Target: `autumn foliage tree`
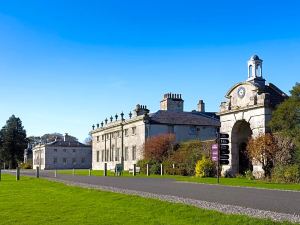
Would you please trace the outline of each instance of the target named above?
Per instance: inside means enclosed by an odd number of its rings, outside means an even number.
[[[176,139],[174,134],[162,134],[157,136],[151,137],[147,139],[144,145],[144,158],[147,160],[153,160],[159,162],[163,162],[166,158],[170,156],[173,151],[174,144]]]
[[[266,134],[262,134],[257,137],[253,138],[250,138],[250,139],[247,146],[247,150],[249,158],[261,164],[266,176],[268,177],[271,175],[271,171],[275,163],[275,157],[279,149],[276,142],[276,138],[271,134],[267,133]]]

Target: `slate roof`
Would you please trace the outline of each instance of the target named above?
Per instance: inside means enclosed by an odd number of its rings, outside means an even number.
[[[259,84],[251,81],[251,83],[258,87],[260,93],[268,93],[270,98],[270,104],[272,107],[276,107],[277,105],[281,103],[288,98],[288,95],[286,94],[276,86],[273,84],[272,83],[268,83],[264,85]]]
[[[257,55],[253,55],[250,59],[251,60],[260,60],[260,59]]]
[[[161,124],[184,125],[215,126],[220,126],[220,121],[218,116],[214,113],[199,112],[195,111],[191,112],[180,112],[168,111],[160,110],[155,113],[149,114],[149,122],[152,124]]]
[[[274,107],[281,103],[286,99],[289,97],[286,94],[273,84],[271,83],[269,83],[269,84],[265,86],[265,92],[270,94],[270,104]]]
[[[47,146],[60,147],[90,147],[90,146],[83,144],[77,141],[70,141],[56,140],[58,141],[51,142],[46,144]]]

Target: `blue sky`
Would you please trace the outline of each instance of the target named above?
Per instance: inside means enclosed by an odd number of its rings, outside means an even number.
[[[159,109],[159,102],[165,92],[181,93],[185,101],[185,109],[189,111],[196,108],[197,100],[204,99],[208,111],[218,111],[220,103],[224,98],[226,91],[236,82],[244,81],[247,77],[246,61],[253,54],[257,54],[264,60],[263,69],[266,80],[273,83],[287,93],[299,79],[300,45],[300,3],[296,1],[187,1],[166,0],[136,1],[54,1],[29,1],[0,0],[0,127],[13,114],[21,118],[28,135],[39,135],[52,132],[69,133],[83,140],[87,137],[92,125],[122,111],[127,114],[139,103],[147,105],[152,112]]]

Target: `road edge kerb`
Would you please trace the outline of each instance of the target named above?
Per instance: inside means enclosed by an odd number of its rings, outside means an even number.
[[[300,190],[296,190],[282,189],[276,189],[260,187],[245,186],[235,185],[216,184],[202,183],[198,182],[186,181],[175,180],[176,183],[186,183],[206,185],[214,186],[231,187],[243,188],[252,189],[265,190],[274,191],[289,192],[293,192],[300,193]]]

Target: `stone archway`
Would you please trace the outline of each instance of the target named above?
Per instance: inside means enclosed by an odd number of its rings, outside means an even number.
[[[231,159],[232,169],[234,173],[242,174],[249,169],[252,170],[252,164],[251,160],[249,160],[246,149],[249,138],[252,136],[252,131],[249,123],[244,120],[238,120],[234,125],[231,132]]]
[[[244,155],[249,136],[256,137],[257,135],[265,133],[268,129],[267,125],[272,116],[272,112],[276,106],[287,98],[287,95],[272,83],[266,83],[262,75],[262,62],[264,61],[255,55],[248,60],[248,77],[246,81],[235,84],[225,95],[226,101],[222,102],[220,106],[220,121],[221,123],[220,132],[229,134],[230,138],[229,149],[230,152],[229,165],[222,165],[222,174],[227,174],[234,175],[242,172],[247,169],[251,169],[251,164],[247,162],[249,161]],[[258,178],[263,176],[264,172],[261,165],[253,161],[253,175]]]

